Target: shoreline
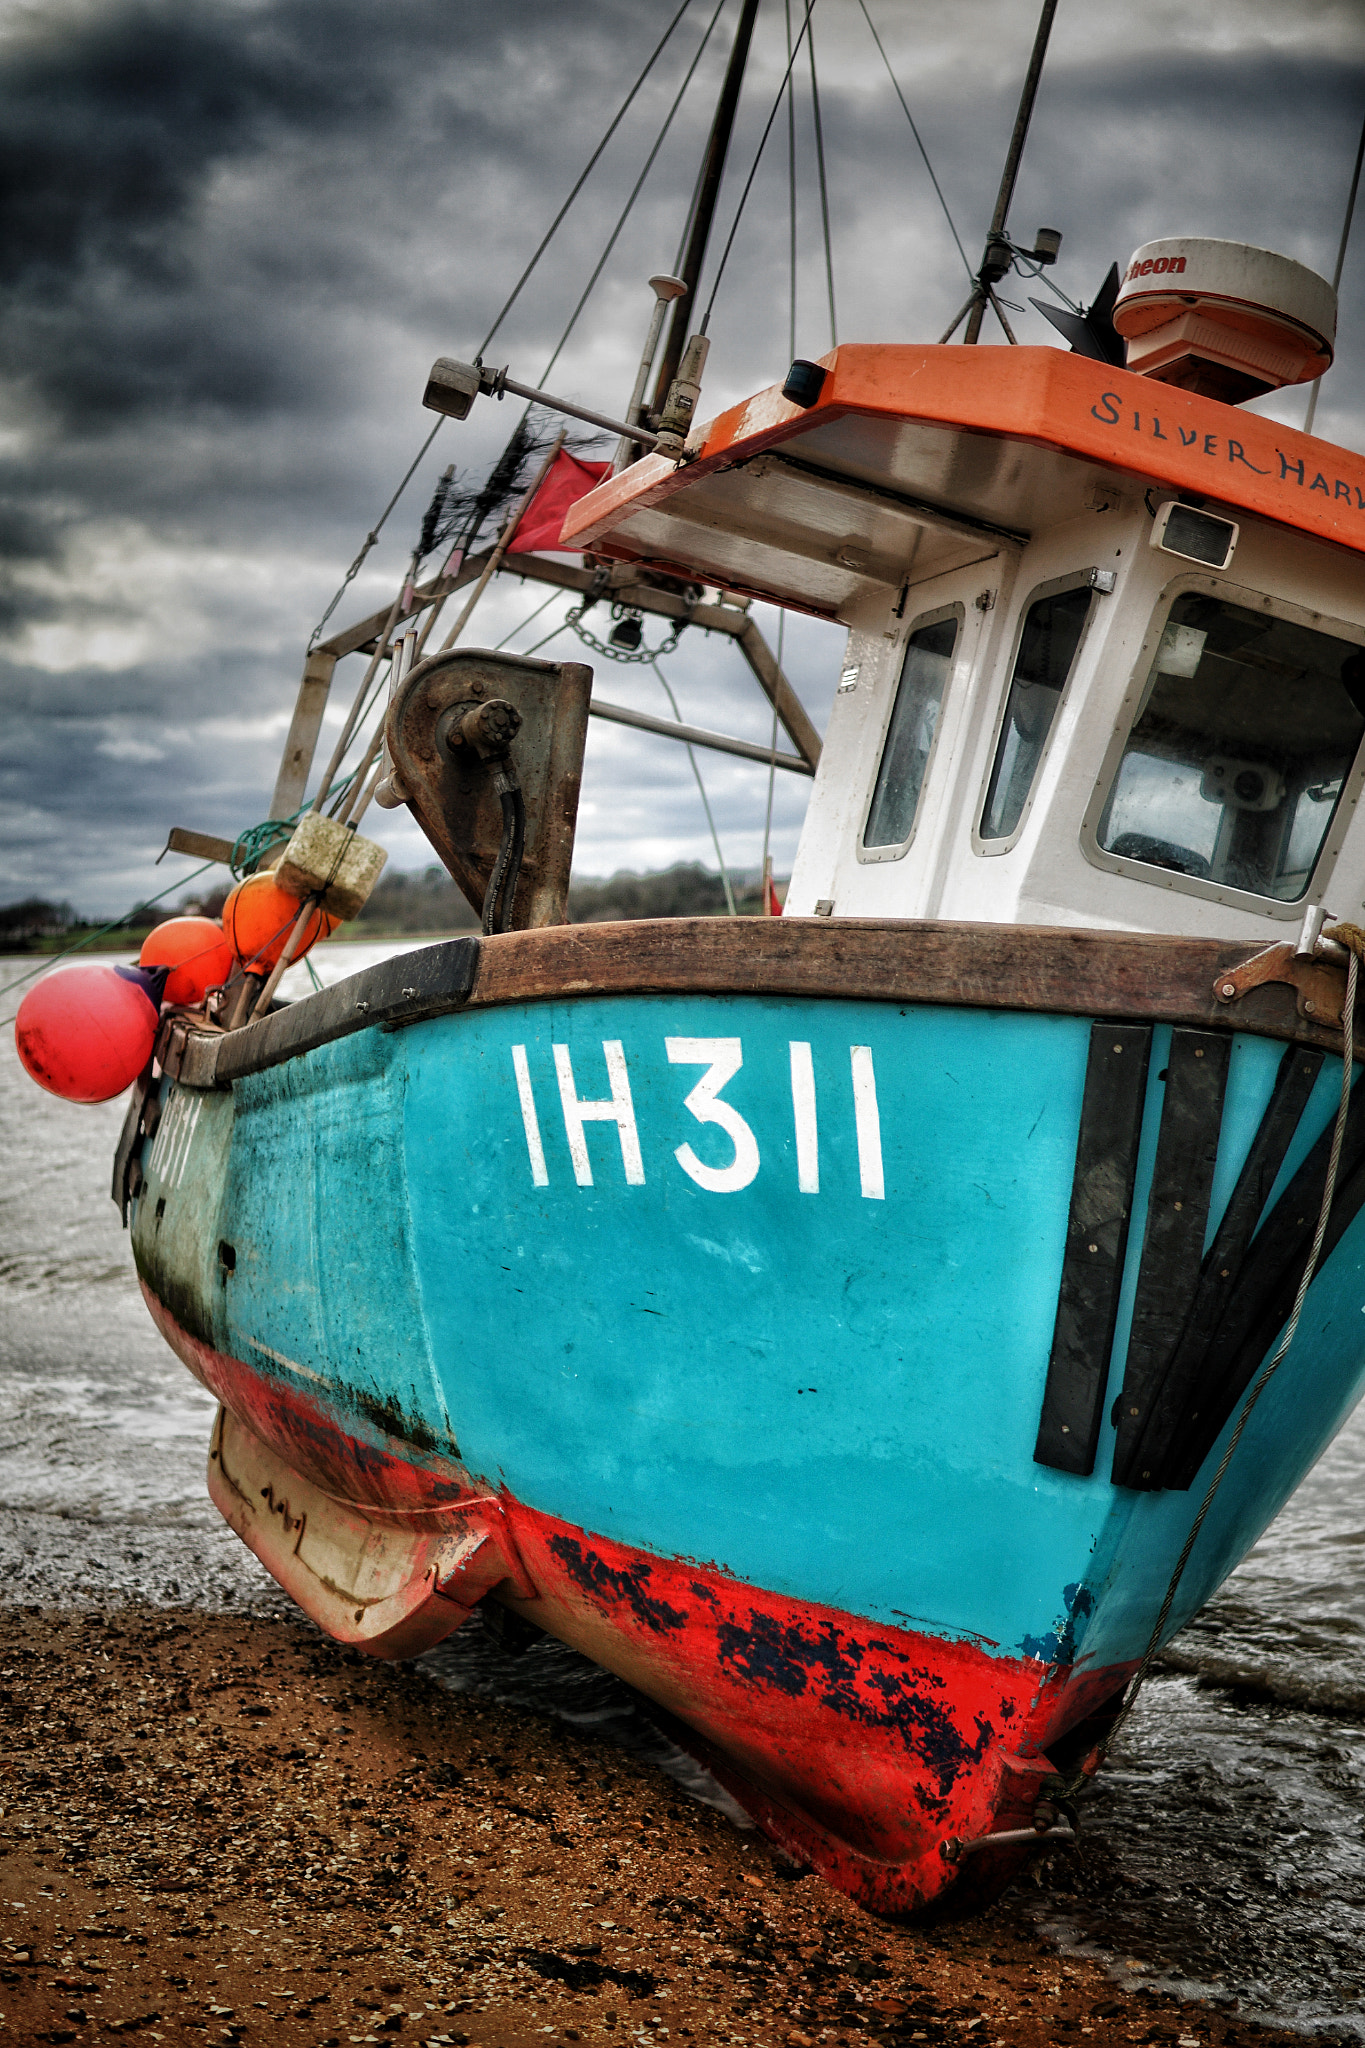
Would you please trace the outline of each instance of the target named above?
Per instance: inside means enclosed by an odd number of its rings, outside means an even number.
[[[634,1756],[557,1720],[445,1688],[417,1667],[381,1665],[323,1639],[301,1616],[267,1620],[120,1604],[99,1609],[8,1607],[0,1702],[9,1735],[0,1769],[0,2042],[97,2040],[130,2032],[147,2041],[346,2044],[404,2038],[494,2048],[685,2041],[776,2048],[947,2041],[1016,2048],[1078,2043],[1291,2044],[1304,2036],[1160,1990],[1117,1986],[1097,1962],[1048,1945],[1012,1893],[974,1918],[912,1926],[878,1921]]]

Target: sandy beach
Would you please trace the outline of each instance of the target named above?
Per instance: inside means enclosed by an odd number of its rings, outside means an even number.
[[[520,2048],[549,2044],[699,2041],[791,2048],[870,2042],[964,2042],[1033,2048],[1057,2042],[1287,2043],[1300,2037],[1157,1991],[1120,1991],[1096,1964],[1046,1947],[1011,1895],[977,1918],[930,1927],[889,1925],[868,1916],[641,1761],[546,1718],[447,1691],[415,1667],[381,1665],[327,1643],[308,1624],[137,1608],[55,1612],[9,1607],[0,1698],[8,1732],[0,1774],[0,2041],[73,2042],[133,2033],[146,2041],[341,2044],[403,2039]]]

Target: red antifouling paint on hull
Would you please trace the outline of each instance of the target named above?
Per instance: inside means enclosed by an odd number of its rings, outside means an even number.
[[[711,1768],[769,1836],[868,1908],[887,1914],[915,1913],[962,1879],[976,1897],[989,1897],[1019,1868],[1027,1848],[981,1852],[961,1867],[945,1856],[945,1844],[1028,1826],[1057,1772],[1043,1748],[1102,1708],[1125,1682],[1127,1669],[1081,1670],[992,1653],[981,1645],[883,1625],[789,1595],[746,1586],[705,1561],[658,1557],[563,1522],[500,1490],[496,1502],[531,1598],[502,1583],[496,1596],[632,1685],[674,1719],[673,1733]],[[338,1500],[388,1523],[429,1524],[490,1493],[454,1459],[416,1454],[396,1439],[366,1438],[327,1398],[212,1349],[185,1331],[144,1286],[153,1316],[171,1346],[237,1419],[290,1468]]]

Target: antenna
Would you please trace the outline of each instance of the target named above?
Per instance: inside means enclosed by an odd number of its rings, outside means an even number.
[[[687,295],[687,286],[679,279],[667,274],[651,276],[649,283],[655,295],[655,302],[635,382],[625,415],[627,423],[637,426],[640,422],[640,410],[657,349],[668,304]],[[621,437],[612,466],[612,474],[618,473],[637,459],[638,447],[631,439]]]
[[[1057,0],[1044,1],[1001,181],[970,308],[964,340],[966,344],[977,344],[987,303],[994,302],[994,286],[1007,272],[1014,255],[1005,237],[1005,229],[1020,163],[1041,76]]]

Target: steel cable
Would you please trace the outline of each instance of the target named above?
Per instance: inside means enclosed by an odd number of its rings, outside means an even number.
[[[685,748],[695,777],[716,855],[727,906],[727,915],[733,918],[738,915],[737,908],[709,800],[693,748],[689,742]],[[680,708],[671,686],[655,660],[650,659],[655,673],[668,698],[675,719],[679,724],[683,724]]]
[[[524,287],[658,59],[692,1],[683,0],[669,24],[510,294],[477,352],[481,358]],[[444,416],[436,421],[382,512],[371,529],[310,636],[306,651],[312,653],[328,620],[375,545],[388,518],[445,422]]]
[[[955,243],[969,278],[974,278],[973,270],[957,231],[941,187],[916,124],[897,80],[886,51],[864,0],[859,0],[860,7],[907,120]]]
[[[726,0],[719,0],[717,5],[641,172],[629,195],[596,266],[550,358],[537,382],[543,388],[608,260],[657,157],[708,44]]]
[[[819,96],[813,26],[809,26],[807,41],[811,86],[813,120],[823,235],[832,348],[838,345],[837,322],[830,222],[822,121]]]
[[[477,353],[480,358],[491,343],[591,173],[690,5],[692,0],[682,0],[682,4],[677,10],[550,226],[492,324]]]
[[[807,0],[804,16],[742,191],[736,212],[720,260],[700,328],[701,333],[706,334],[719,289],[769,135],[776,119],[802,42],[807,35],[816,0]]]

